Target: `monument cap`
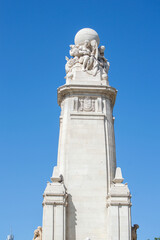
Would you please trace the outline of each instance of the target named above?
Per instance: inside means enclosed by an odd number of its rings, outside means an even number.
[[[113,180],[114,183],[122,183],[124,179],[122,176],[122,172],[120,167],[117,167],[116,170],[115,178]]]
[[[80,30],[79,30],[76,35],[74,41],[76,45],[80,44],[85,42],[85,40],[90,40],[88,41],[96,40],[98,46],[100,41],[100,40],[97,32],[94,30],[90,28],[84,28]]]

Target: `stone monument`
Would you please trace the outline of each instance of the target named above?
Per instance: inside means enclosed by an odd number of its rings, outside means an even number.
[[[52,177],[44,192],[43,213],[42,240],[127,240],[131,240],[131,195],[127,184],[124,184],[121,169],[116,167],[113,107],[116,99],[117,90],[109,85],[108,78],[109,62],[104,56],[105,46],[99,46],[100,40],[98,34],[93,30],[88,28],[84,28],[77,33],[74,40],[74,44],[70,46],[70,58],[66,57],[67,62],[65,66],[66,72],[66,83],[62,86],[58,88],[58,103],[61,108],[59,142],[57,166],[54,168]],[[34,239],[42,239],[37,229]]]

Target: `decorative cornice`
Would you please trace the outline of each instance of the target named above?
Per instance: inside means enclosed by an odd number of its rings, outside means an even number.
[[[112,201],[111,202],[107,202],[106,207],[108,208],[110,206],[127,206],[131,207],[132,205],[132,203],[130,201],[126,202],[118,202],[114,201],[116,202]]]
[[[68,203],[65,201],[61,202],[55,201],[43,201],[42,206],[47,205],[60,205],[67,206]]]
[[[71,118],[71,119],[75,119],[80,118],[85,119],[88,118],[86,119],[96,120],[94,119],[99,120],[103,120],[105,117],[105,115],[101,113],[91,113],[80,112],[76,113],[72,113],[70,114]]]
[[[42,195],[44,196],[44,199],[42,204],[43,206],[46,205],[62,205],[67,206],[67,197],[68,197],[67,193],[65,194],[60,194],[62,193],[53,194],[50,193]]]
[[[44,192],[43,197],[48,196],[66,196],[68,194],[64,193],[45,193]]]
[[[58,88],[58,104],[60,105],[63,99],[66,95],[70,96],[71,95],[77,94],[77,95],[89,93],[87,94],[94,94],[103,96],[109,98],[112,102],[113,106],[114,106],[116,98],[117,92],[118,91],[114,88],[109,86],[97,85],[80,85],[76,84],[68,85],[66,84]]]
[[[114,193],[110,194],[110,192],[106,198],[109,199],[111,197],[126,197],[131,198],[131,196],[130,192],[126,193],[116,193],[118,194]]]

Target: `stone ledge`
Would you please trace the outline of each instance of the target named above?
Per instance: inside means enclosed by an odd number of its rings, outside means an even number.
[[[76,118],[83,119],[98,120],[104,120],[105,116],[104,114],[96,113],[90,112],[92,113],[84,112],[80,112],[76,113],[71,113],[70,115],[72,120],[73,119],[78,119]]]
[[[107,208],[111,206],[130,206],[131,208],[132,204],[131,202],[110,202],[106,204],[106,206]]]
[[[42,204],[43,206],[46,205],[62,205],[67,206],[67,202],[66,201],[64,202],[45,202],[45,200]]]
[[[113,106],[114,106],[116,98],[117,92],[118,91],[114,88],[109,86],[89,85],[75,85],[71,84],[69,85],[65,84],[57,89],[58,93],[58,101],[59,107],[64,97],[67,95],[69,96],[75,94],[79,94],[77,95],[83,94],[85,93],[90,94],[90,93],[103,96],[109,98],[112,102]]]

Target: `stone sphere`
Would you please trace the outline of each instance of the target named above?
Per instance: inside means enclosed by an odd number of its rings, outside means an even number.
[[[84,28],[79,31],[77,33],[75,37],[74,41],[76,45],[83,43],[85,40],[90,40],[88,41],[96,40],[98,46],[100,41],[100,40],[98,35],[96,31],[90,28]]]

